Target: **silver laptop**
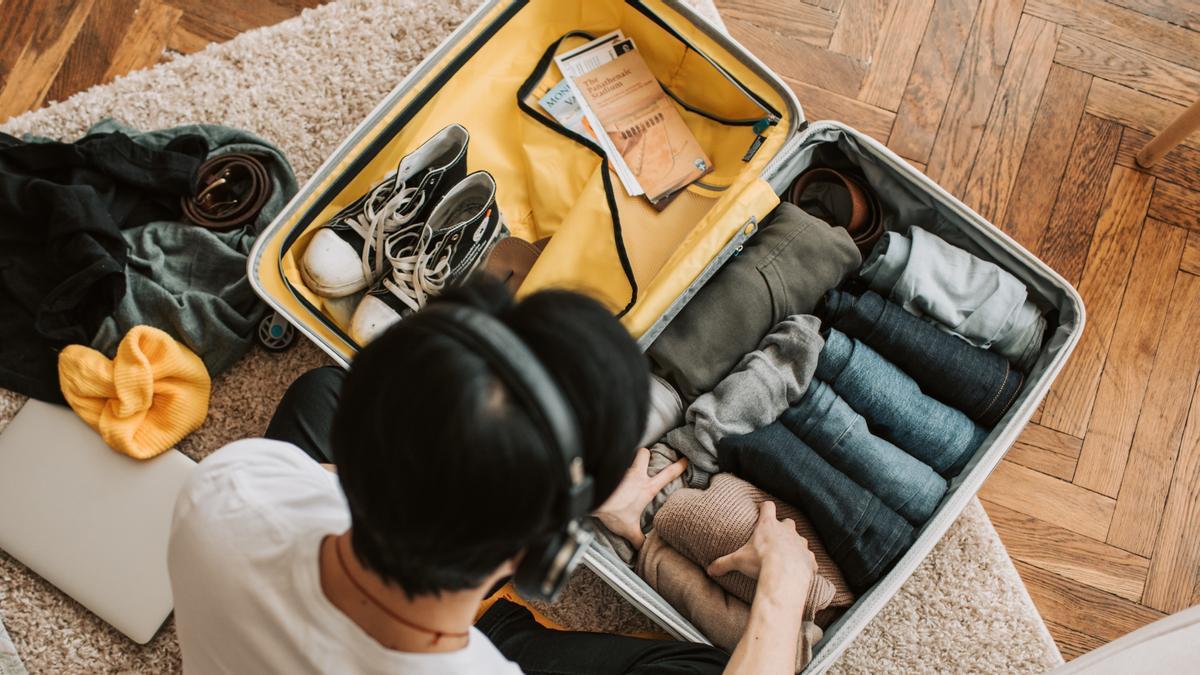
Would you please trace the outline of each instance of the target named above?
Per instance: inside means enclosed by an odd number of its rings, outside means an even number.
[[[148,461],[133,460],[110,449],[95,432],[67,408],[30,400],[0,433],[0,547],[133,640],[144,644],[152,638],[173,608],[166,561],[170,523],[176,498],[195,463],[174,449]]]

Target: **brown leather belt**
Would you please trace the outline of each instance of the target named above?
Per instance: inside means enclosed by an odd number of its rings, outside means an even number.
[[[271,194],[273,187],[262,157],[246,153],[226,153],[210,159],[201,165],[197,172],[197,179],[192,196],[182,198],[181,203],[184,216],[194,224],[214,230],[223,230],[245,225],[256,218]]]
[[[877,196],[861,177],[829,168],[819,167],[807,170],[796,179],[786,196],[788,201],[825,220],[831,225],[845,228],[864,257],[884,234],[882,206]],[[849,196],[850,212],[848,220],[838,216],[835,210],[813,198],[805,196],[805,192],[814,184],[828,184],[842,189]]]

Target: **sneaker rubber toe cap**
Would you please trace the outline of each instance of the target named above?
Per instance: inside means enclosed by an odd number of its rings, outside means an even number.
[[[360,255],[354,248],[331,229],[323,228],[314,235],[304,253],[301,264],[301,274],[306,285],[314,292],[322,296],[332,298],[342,297],[363,290],[368,284],[368,279],[364,278]]]
[[[401,319],[401,315],[377,296],[368,294],[362,298],[351,319],[350,332],[352,337],[361,347],[366,345]]]

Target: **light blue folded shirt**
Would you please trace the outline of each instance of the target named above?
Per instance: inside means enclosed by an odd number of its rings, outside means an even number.
[[[872,289],[891,299],[913,314],[932,318],[942,327],[979,347],[991,349],[1003,355],[1020,368],[1027,370],[1039,354],[1046,323],[1041,311],[1028,297],[1028,289],[1020,280],[993,263],[983,260],[914,225],[908,236],[889,231],[870,255],[860,274]]]

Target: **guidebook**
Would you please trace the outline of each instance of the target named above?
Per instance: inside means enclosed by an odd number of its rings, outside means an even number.
[[[679,191],[712,170],[711,162],[637,50],[634,42],[618,30],[557,56],[555,60],[565,78],[540,99],[540,104],[564,127],[595,140],[608,157],[612,168],[630,196],[644,195],[658,210],[664,208]]]
[[[573,80],[587,107],[593,112],[603,130],[634,176],[650,202],[656,205],[711,171],[711,163],[699,143],[638,52],[632,49]]]

